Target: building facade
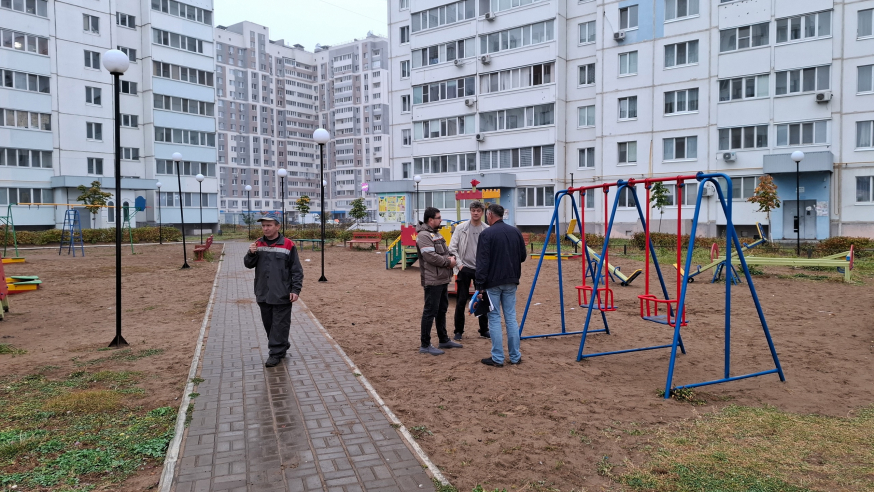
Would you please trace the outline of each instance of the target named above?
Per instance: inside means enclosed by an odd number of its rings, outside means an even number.
[[[104,191],[114,192],[115,180],[114,165],[115,149],[112,75],[100,64],[104,51],[117,48],[129,55],[130,67],[120,80],[122,197],[112,197],[109,204],[128,206],[132,225],[150,223],[181,224],[183,212],[188,233],[201,225],[208,229],[218,223],[213,74],[212,1],[195,0],[185,3],[167,0],[100,1],[96,2],[30,0],[0,3],[0,49],[4,83],[0,89],[0,107],[4,113],[0,130],[0,215],[9,211],[17,228],[42,229],[62,226],[67,208],[79,209],[82,228],[114,226],[113,209],[105,209],[93,216],[83,208],[60,205],[15,205],[20,204],[77,204],[78,186],[100,181]],[[171,155],[182,153],[180,190]],[[148,208],[135,213],[135,203],[141,196]],[[201,185],[194,177],[200,173],[206,177]],[[157,182],[163,185],[159,196]]]
[[[383,200],[412,200],[405,212],[405,221],[430,204],[444,209],[443,217],[454,217],[454,190],[469,189],[474,178],[481,188],[498,188],[510,222],[528,230],[545,230],[553,211],[553,193],[570,186],[636,178],[719,172],[732,177],[733,219],[742,235],[753,235],[757,221],[765,224],[765,214],[748,201],[763,174],[773,175],[783,206],[770,214],[773,238],[794,238],[796,222],[804,239],[820,239],[835,235],[874,236],[874,117],[872,1],[840,2],[829,0],[741,0],[713,2],[698,0],[461,0],[393,0],[389,2],[392,121],[392,181],[371,187]],[[711,188],[704,191],[698,233],[713,236],[723,232],[726,221]],[[676,202],[683,203],[686,232],[697,189],[693,183],[677,195],[674,185],[669,186],[671,204],[664,209],[662,230],[676,230]],[[641,229],[631,196],[622,194],[613,233],[622,237]],[[603,217],[603,193],[587,194],[587,217]],[[799,172],[801,220],[796,220],[795,149],[806,153]],[[592,219],[590,232],[603,232],[603,220]],[[561,221],[570,219],[570,206],[560,207]],[[421,176],[418,194],[412,178]]]

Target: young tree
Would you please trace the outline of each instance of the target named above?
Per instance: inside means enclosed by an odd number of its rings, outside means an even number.
[[[669,189],[661,182],[656,182],[651,188],[650,202],[655,209],[659,210],[660,214],[658,231],[659,233],[664,212],[664,207],[670,204],[669,195]]]
[[[351,201],[351,208],[349,214],[351,217],[359,222],[367,217],[367,211],[364,198],[360,197],[355,199]]]
[[[302,195],[295,203],[295,209],[303,216],[309,212],[311,199],[306,195]]]
[[[766,213],[766,217],[768,224],[768,240],[771,241],[771,232],[770,211],[774,210],[780,207],[782,201],[778,198],[777,191],[777,186],[770,175],[765,175],[760,178],[759,182],[754,191],[754,194],[747,201],[757,204],[759,208],[757,211]]]
[[[90,188],[83,185],[76,187],[81,194],[77,197],[77,201],[82,201],[92,215],[92,228],[97,215],[103,207],[107,206],[107,200],[113,196],[112,193],[102,191],[100,181],[96,180],[92,182]],[[114,209],[109,212],[114,214]],[[115,206],[120,206],[117,202]]]

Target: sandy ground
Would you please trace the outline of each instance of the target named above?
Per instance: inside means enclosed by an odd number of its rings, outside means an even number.
[[[871,320],[874,292],[870,285],[777,278],[772,274],[754,280],[787,380],[784,384],[774,374],[702,388],[697,393],[708,402],[703,407],[661,398],[656,393],[665,386],[670,350],[656,350],[575,361],[580,335],[522,341],[523,364],[491,368],[478,362],[489,355],[491,341],[477,337],[474,318],[468,318],[464,347],[437,357],[418,354],[422,296],[418,268],[386,270],[381,252],[327,249],[326,283],[319,283],[320,253],[301,250],[306,277],[302,296],[325,327],[335,337],[407,427],[428,427],[418,442],[459,490],[469,490],[476,484],[530,490],[587,490],[620,489],[616,484],[597,474],[596,463],[607,455],[620,474],[626,457],[641,465],[643,448],[656,427],[695,417],[730,404],[769,405],[792,412],[845,416],[874,401],[869,369],[874,355],[874,324]],[[723,367],[725,284],[710,284],[704,275],[688,289],[688,326],[682,332],[688,354],[678,356],[675,385],[721,378]],[[671,343],[672,329],[640,319],[637,296],[645,292],[642,276],[631,287],[614,287],[618,311],[606,314],[613,334],[590,334],[586,353]],[[773,364],[746,284],[732,289],[732,376],[771,369]],[[560,332],[556,261],[546,261],[542,269],[523,335]],[[564,262],[567,331],[582,330],[585,310],[575,306],[580,264]],[[520,320],[537,263],[529,259],[524,265],[517,310]],[[625,273],[642,266],[641,262],[615,258]],[[677,280],[669,261],[665,272],[672,298]],[[454,302],[451,298],[448,324],[451,333]],[[592,326],[601,327],[597,316]]]

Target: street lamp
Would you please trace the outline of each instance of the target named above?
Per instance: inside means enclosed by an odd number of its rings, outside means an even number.
[[[324,146],[330,139],[330,135],[328,131],[323,128],[318,128],[313,135],[313,139],[319,144],[321,192],[320,196],[321,206],[320,204],[321,222],[321,276],[318,282],[327,282],[324,272],[325,236],[325,187],[326,183],[324,179]]]
[[[419,189],[419,185],[423,178],[419,175],[415,175],[414,178],[416,190],[415,205],[415,214],[413,223],[416,225],[418,220],[418,209]]]
[[[158,209],[159,231],[159,244],[163,245],[162,238],[162,233],[161,210],[161,194],[160,190],[163,184],[159,181],[156,185],[158,189]]]
[[[121,307],[121,248],[122,226],[121,187],[121,153],[120,130],[121,126],[120,97],[120,76],[124,74],[129,67],[130,62],[128,56],[119,50],[109,50],[103,54],[103,65],[111,74],[113,78],[114,92],[115,119],[114,123],[115,151],[114,169],[115,177],[115,198],[116,204],[115,208],[116,236],[116,335],[108,346],[119,348],[128,344],[122,336]]]
[[[172,156],[175,163],[180,202],[180,215],[183,245],[183,253],[184,263],[181,268],[184,269],[190,268],[187,262],[187,247],[185,235],[185,227],[183,205],[183,197],[181,183],[180,162],[182,158],[182,154],[176,151]]]
[[[792,160],[796,162],[796,238],[797,256],[800,256],[800,230],[801,226],[800,203],[800,162],[804,159],[805,155],[802,151],[794,151],[791,155]]]
[[[244,189],[245,189],[247,196],[247,218],[246,223],[247,221],[248,227],[247,240],[251,238],[251,209],[250,192],[252,189],[252,185],[246,185]]]
[[[202,228],[203,224],[202,209],[202,183],[205,178],[203,174],[197,174],[196,179],[199,183],[199,194],[200,216],[200,222],[199,226],[200,232],[200,241],[203,245],[203,233]]]
[[[282,231],[283,237],[285,234],[285,227],[286,223],[285,212],[285,194],[284,179],[288,174],[287,170],[283,168],[278,170],[276,174],[280,177],[281,183],[281,189],[282,211],[282,219],[283,223],[282,226]]]

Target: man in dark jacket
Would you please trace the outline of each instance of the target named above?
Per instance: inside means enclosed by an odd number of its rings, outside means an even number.
[[[462,348],[462,345],[449,339],[446,328],[446,313],[448,309],[448,284],[451,280],[456,261],[455,257],[451,256],[444,237],[438,233],[442,220],[440,210],[433,207],[426,207],[424,214],[424,222],[418,226],[416,244],[420,265],[421,282],[424,289],[425,300],[421,322],[421,338],[420,353],[440,355],[445,352],[439,349]],[[431,327],[435,320],[439,344],[437,349],[431,345]]]
[[[273,367],[278,365],[290,347],[289,338],[292,305],[299,297],[303,280],[303,271],[294,243],[280,234],[280,224],[276,214],[268,214],[258,220],[261,224],[264,236],[251,244],[243,262],[247,269],[255,268],[254,292],[261,312],[262,321],[267,334],[269,354],[265,367]]]
[[[504,320],[506,327],[510,364],[521,364],[520,335],[516,319],[515,296],[521,273],[521,264],[527,257],[523,237],[517,229],[503,222],[504,209],[501,205],[491,204],[486,211],[486,221],[490,226],[481,233],[479,240],[476,261],[476,285],[478,290],[485,290],[492,308],[488,315],[489,319],[489,331],[492,343],[491,357],[482,359],[482,363],[494,367],[503,367],[504,357],[501,324],[501,310],[503,310]]]

